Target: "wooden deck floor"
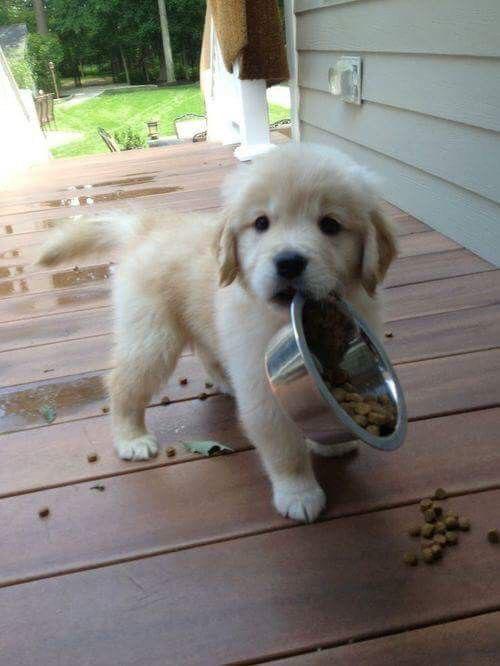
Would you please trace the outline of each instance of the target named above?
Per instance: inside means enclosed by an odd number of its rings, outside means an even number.
[[[389,273],[387,295],[388,326],[394,336],[386,342],[406,392],[411,423],[406,445],[394,454],[363,448],[357,458],[318,462],[318,474],[329,495],[328,510],[323,521],[306,527],[281,518],[271,506],[268,486],[254,452],[238,429],[231,399],[215,395],[201,402],[197,396],[206,389],[204,373],[193,355],[183,356],[173,379],[152,399],[147,421],[162,443],[159,457],[143,464],[118,461],[112,450],[103,378],[110,366],[110,264],[94,261],[47,271],[29,265],[56,218],[103,209],[175,208],[182,211],[217,208],[220,179],[235,166],[230,149],[200,144],[51,163],[0,196],[0,660],[7,666],[74,666],[259,663],[279,658],[285,664],[399,665],[498,664],[500,647],[500,547],[486,542],[487,529],[500,526],[500,271],[389,204],[400,238],[401,254]],[[402,563],[402,555],[413,546],[405,530],[418,518],[417,502],[441,485],[454,496],[445,504],[472,518],[473,527],[439,564],[409,568]],[[233,454],[207,459],[187,454],[179,440],[216,439],[237,449]],[[48,405],[57,410],[52,424],[42,414]],[[44,521],[37,516],[41,507],[50,507],[50,516]],[[165,456],[166,446],[176,446],[176,457]],[[92,451],[100,456],[96,464],[86,461]],[[179,377],[189,377],[189,384],[180,386]],[[164,394],[173,402],[160,404]]]

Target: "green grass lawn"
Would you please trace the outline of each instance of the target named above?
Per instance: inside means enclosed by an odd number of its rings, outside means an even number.
[[[80,132],[84,134],[84,139],[51,150],[54,157],[72,157],[107,152],[107,148],[97,133],[97,128],[102,127],[111,133],[123,127],[130,126],[146,133],[146,121],[158,118],[161,136],[171,135],[175,133],[173,122],[175,118],[186,113],[204,114],[204,106],[199,84],[188,84],[154,90],[141,90],[130,92],[113,92],[113,94],[104,94],[66,109],[64,103],[57,104],[55,108],[55,116],[58,130]],[[276,105],[270,105],[270,123],[289,116],[289,110]]]

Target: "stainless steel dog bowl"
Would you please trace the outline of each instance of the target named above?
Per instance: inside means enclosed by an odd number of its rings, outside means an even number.
[[[348,320],[352,329],[339,366],[349,377],[349,381],[360,395],[387,396],[396,410],[396,424],[393,431],[386,435],[377,436],[368,432],[356,423],[334,398],[321,376],[315,360],[306,341],[303,325],[304,296],[296,293],[291,306],[291,321],[274,336],[267,349],[265,363],[268,380],[278,402],[284,411],[298,426],[307,437],[323,444],[341,443],[358,439],[378,449],[393,450],[402,445],[406,434],[407,416],[404,395],[393,367],[383,347],[368,325],[347,302],[339,297],[335,301],[335,305]]]

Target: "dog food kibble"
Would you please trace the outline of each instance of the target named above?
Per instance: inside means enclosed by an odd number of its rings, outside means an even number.
[[[322,301],[308,300],[304,306],[303,315],[304,331],[308,346],[323,380],[334,398],[359,426],[377,436],[386,436],[392,433],[396,425],[397,410],[390,397],[386,395],[377,397],[370,393],[368,387],[355,386],[351,377],[341,366],[350,344],[357,336],[357,331],[350,318],[336,305],[335,296],[333,295]],[[376,432],[371,426],[377,426]]]
[[[364,428],[367,426],[368,422],[366,417],[360,414],[357,414],[353,416],[353,420],[360,426]]]
[[[418,563],[418,557],[413,553],[406,553],[403,559],[405,563],[406,564],[410,566],[416,566]]]
[[[370,411],[367,417],[368,418],[368,422],[372,425],[380,425],[378,426],[385,425],[387,422],[387,416],[375,411]]]
[[[500,543],[500,534],[498,530],[496,529],[492,529],[487,532],[487,537],[488,541],[492,544],[496,544]]]
[[[432,523],[436,520],[436,516],[435,512],[433,508],[430,508],[424,511],[424,518],[427,523]]]
[[[440,533],[433,536],[433,543],[434,543],[441,546],[441,547],[446,546],[447,542],[445,535]]]
[[[440,521],[436,521],[436,522],[434,525],[435,532],[439,534],[444,534],[446,530],[446,526],[444,522]]]
[[[461,531],[469,531],[470,529],[471,523],[469,519],[465,518],[460,518],[458,522],[458,526]]]
[[[162,405],[166,405],[170,404],[171,400],[170,399],[168,396],[163,396],[160,401],[160,402]]]
[[[48,507],[44,507],[39,510],[38,514],[40,518],[46,518],[48,517],[50,513],[50,509]]]
[[[393,336],[393,332],[389,330],[385,332],[385,337],[388,338],[392,338]]]
[[[183,386],[187,385],[188,383],[188,379],[186,378],[182,378],[179,380],[179,384]]]
[[[207,381],[206,383],[205,381],[205,388],[210,389],[212,389],[214,387],[213,383]]]
[[[93,452],[94,453],[89,453],[87,456],[87,460],[89,463],[93,463],[97,462],[98,458],[98,454]]]
[[[335,399],[340,403],[344,402],[347,394],[347,391],[339,387],[332,389],[332,394]]]
[[[447,530],[453,530],[457,529],[459,525],[458,520],[455,516],[448,516],[444,518],[444,523],[445,525]]]
[[[420,545],[423,562],[430,563],[445,557],[449,550],[448,546],[456,546],[460,542],[459,531],[469,531],[471,527],[471,521],[466,518],[460,518],[458,513],[447,508],[443,511],[443,506],[434,503],[432,499],[426,498],[419,502],[419,509],[426,521],[421,527],[412,526],[407,530],[410,537],[421,536]],[[500,534],[498,530],[490,530],[486,536],[491,543],[500,543]],[[443,489],[439,489],[433,494],[433,499],[447,499],[447,494]]]
[[[362,403],[357,403],[354,405],[354,409],[356,413],[361,415],[366,416],[371,410],[370,406],[366,404],[361,402]]]
[[[203,392],[198,395],[198,399],[204,401],[202,400],[206,400],[209,397],[207,393]]]
[[[446,531],[445,536],[446,540],[449,545],[456,545],[458,542],[458,536],[457,532],[453,531]]]
[[[166,449],[166,453],[167,457],[175,457],[176,455],[176,449],[173,447],[169,447]]]
[[[422,555],[424,562],[428,563],[428,564],[433,562],[434,560],[434,555],[431,549],[432,548],[424,548],[422,551]]]
[[[341,406],[349,415],[354,416],[356,413],[354,407],[354,403],[345,402],[341,402],[340,404]]]
[[[431,539],[434,533],[434,527],[431,523],[426,523],[422,526],[421,530],[421,534],[424,538],[429,539]]]

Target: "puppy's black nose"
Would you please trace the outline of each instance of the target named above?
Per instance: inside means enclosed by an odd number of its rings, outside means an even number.
[[[287,279],[292,279],[301,275],[305,269],[308,261],[303,255],[294,252],[289,251],[283,252],[277,255],[274,260],[278,275]]]

